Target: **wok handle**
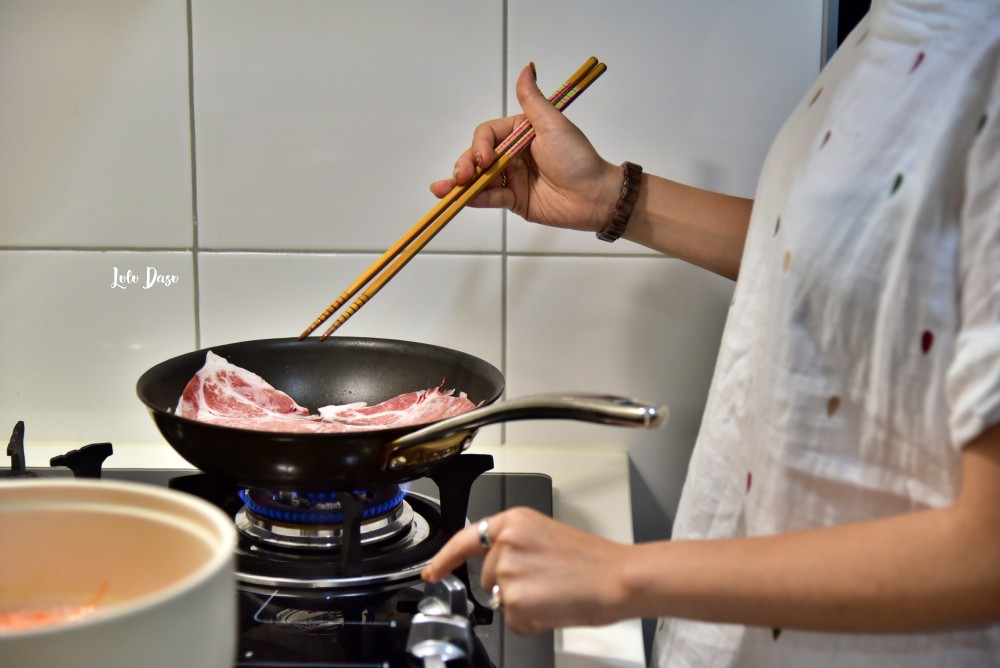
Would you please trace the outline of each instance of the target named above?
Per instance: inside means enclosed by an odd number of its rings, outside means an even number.
[[[439,441],[447,452],[438,456],[449,456],[456,447],[456,438],[460,440],[460,450],[467,449],[475,430],[483,426],[501,422],[534,419],[562,419],[584,421],[619,426],[652,429],[666,423],[670,411],[664,406],[654,406],[619,396],[590,394],[544,394],[529,396],[475,409],[457,416],[445,419],[405,435],[389,444],[385,461],[390,468],[400,469],[407,464],[405,453],[415,448]]]

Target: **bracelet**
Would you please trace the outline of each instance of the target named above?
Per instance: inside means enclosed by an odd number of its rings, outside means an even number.
[[[620,238],[625,230],[638,197],[643,168],[639,165],[626,161],[621,165],[624,170],[624,181],[620,195],[615,205],[611,221],[601,230],[597,232],[597,239],[608,242],[613,242]]]

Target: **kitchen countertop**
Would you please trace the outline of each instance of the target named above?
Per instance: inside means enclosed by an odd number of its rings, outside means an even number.
[[[556,519],[614,541],[628,543],[633,541],[627,452],[616,447],[515,446],[474,446],[469,451],[494,455],[494,472],[532,472],[545,474],[552,478],[554,491],[554,515]],[[644,647],[640,620],[631,620],[603,627],[566,628],[555,632],[556,668],[591,668],[602,667],[629,668],[645,666]],[[114,455],[105,462],[106,468],[190,468],[189,464],[165,444],[116,444]],[[36,443],[31,444],[26,455],[28,466],[46,467],[51,457],[83,445]]]

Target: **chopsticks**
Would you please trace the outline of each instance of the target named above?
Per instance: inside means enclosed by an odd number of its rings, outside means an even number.
[[[430,240],[448,224],[469,201],[483,190],[496,176],[502,172],[513,158],[531,143],[535,133],[533,128],[526,119],[495,149],[496,158],[486,170],[479,169],[471,182],[457,186],[443,198],[408,231],[370,266],[299,335],[299,341],[306,338],[360,291],[365,288],[320,337],[323,341],[342,325],[392,279]],[[558,110],[563,110],[600,76],[606,71],[606,65],[591,57],[548,99]]]

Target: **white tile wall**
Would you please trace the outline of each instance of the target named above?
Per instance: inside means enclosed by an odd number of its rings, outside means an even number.
[[[508,442],[535,443],[548,447],[619,442],[628,446],[640,477],[632,483],[651,489],[672,518],[674,513],[686,464],[699,424],[721,330],[732,294],[732,282],[673,259],[654,257],[625,259],[539,256],[511,258],[508,262],[508,392],[514,396],[542,392],[576,391],[609,393],[667,406],[671,415],[665,428],[656,431],[632,430],[574,422],[518,422],[506,426]]]
[[[472,121],[502,115],[503,76],[502,3],[440,0],[353,3],[318,0],[289,3],[270,0],[194,0],[193,11],[194,86],[200,243],[209,248],[384,250],[436,202],[427,185],[450,174],[455,157],[471,137]],[[434,240],[435,250],[501,251],[500,213],[469,211]]]
[[[0,312],[3,316],[0,338],[0,427],[10,430],[19,419],[26,422],[26,441],[111,442],[147,442],[161,440],[135,393],[135,383],[143,371],[157,362],[191,349],[195,341],[191,252],[101,252],[0,250]],[[176,283],[158,282],[158,277],[177,277]]]
[[[190,0],[190,16],[178,0],[42,0],[0,3],[0,427],[25,419],[28,440],[133,443],[160,441],[133,390],[139,373],[155,362],[199,346],[252,338],[296,335],[350,280],[434,204],[426,185],[448,174],[477,122],[518,109],[511,84],[524,63],[535,60],[543,90],[551,91],[590,54],[608,62],[609,72],[568,111],[608,159],[638,161],[650,171],[739,194],[750,194],[768,142],[819,68],[823,0],[570,2],[512,0],[351,3],[328,0]],[[623,242],[607,246],[589,235],[552,231],[489,210],[463,212],[404,272],[342,329],[342,334],[416,339],[467,350],[504,369],[510,396],[564,389],[624,393],[671,406],[673,418],[664,430],[648,433],[573,423],[519,423],[485,430],[482,440],[549,447],[606,441],[629,448],[636,466],[637,531],[642,538],[664,535],[674,508],[688,451],[696,431],[731,286],[725,281]],[[178,278],[177,284],[143,289],[147,267]],[[111,287],[115,267],[140,277],[125,289]]]
[[[191,246],[192,222],[186,16],[183,3],[160,0],[43,0],[36,2],[0,2],[0,200],[3,220],[0,245],[27,247],[131,247],[154,248]]]

